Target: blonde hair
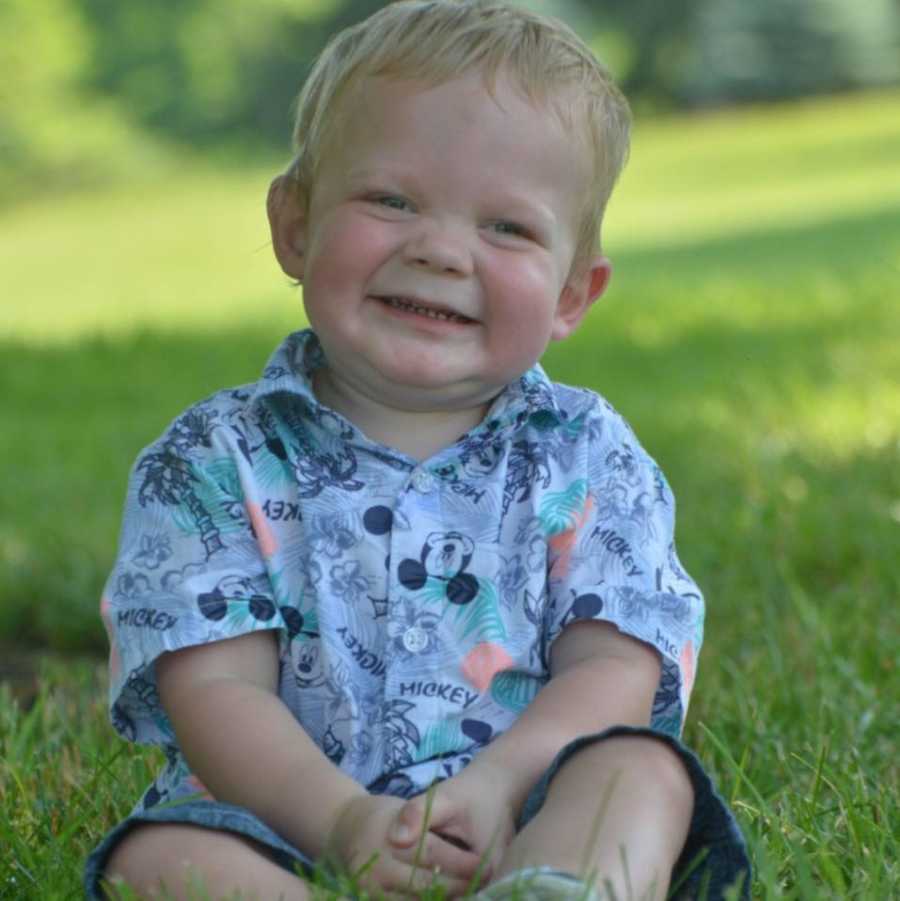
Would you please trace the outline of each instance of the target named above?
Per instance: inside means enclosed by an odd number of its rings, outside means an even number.
[[[494,0],[397,0],[363,21],[338,33],[319,55],[297,100],[293,137],[295,156],[289,171],[309,198],[324,145],[346,91],[364,78],[380,76],[421,80],[436,86],[475,69],[482,72],[489,92],[501,73],[533,103],[547,105],[573,134],[580,134],[592,158],[592,177],[581,216],[575,260],[583,263],[598,246],[600,227],[608,199],[629,152],[630,114],[627,101],[585,43],[564,23]]]

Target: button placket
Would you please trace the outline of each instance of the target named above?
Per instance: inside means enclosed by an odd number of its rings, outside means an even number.
[[[436,483],[435,477],[428,471],[424,469],[416,469],[412,475],[411,480],[411,484],[414,490],[421,494],[427,494],[434,490]]]
[[[428,635],[426,631],[418,626],[410,626],[403,634],[402,641],[405,648],[408,652],[415,654],[421,653],[428,645]]]

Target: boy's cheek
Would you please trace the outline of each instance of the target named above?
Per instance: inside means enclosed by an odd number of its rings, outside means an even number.
[[[308,264],[313,270],[316,282],[328,285],[336,285],[358,281],[364,283],[377,271],[391,252],[390,238],[375,221],[360,221],[359,217],[340,217],[326,223],[311,235]]]

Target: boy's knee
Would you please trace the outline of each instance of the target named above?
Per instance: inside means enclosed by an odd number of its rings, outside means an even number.
[[[158,892],[167,873],[171,873],[173,864],[186,868],[189,864],[189,849],[196,827],[175,824],[139,823],[129,830],[114,848],[107,861],[104,871],[104,878],[112,884],[123,882],[130,887],[143,893]]]
[[[142,897],[192,897],[203,890],[216,897],[240,891],[256,892],[259,897],[308,898],[308,893],[299,879],[278,864],[269,848],[250,838],[236,833],[191,824],[173,823],[139,823],[128,831],[111,853],[104,869],[104,880],[113,885],[123,882]]]
[[[571,764],[578,766],[585,775],[606,779],[624,780],[632,788],[637,785],[650,789],[657,798],[671,809],[684,811],[689,815],[693,808],[694,792],[690,776],[684,763],[676,752],[666,743],[648,735],[620,735],[589,745],[578,752],[563,766],[563,772]]]
[[[145,886],[148,867],[150,860],[154,856],[153,849],[158,853],[161,835],[166,827],[155,824],[138,824],[129,830],[115,846],[105,864],[103,876],[106,882],[113,885],[122,883],[136,889]]]
[[[633,744],[628,746],[627,753],[635,757],[636,762],[668,800],[681,809],[693,810],[694,792],[692,782],[686,766],[680,756],[668,744],[649,736],[630,737]]]
[[[262,852],[254,842],[237,835],[212,830],[196,825],[173,823],[139,823],[127,832],[111,853],[104,869],[104,878],[111,883],[123,882],[140,893],[153,897],[163,892],[163,886],[178,895],[178,889],[221,867],[224,860],[238,860],[250,850],[254,856]]]

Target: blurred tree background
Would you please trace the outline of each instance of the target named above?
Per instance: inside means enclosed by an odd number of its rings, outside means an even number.
[[[189,152],[231,160],[286,152],[290,106],[315,53],[336,29],[363,18],[384,3],[379,0],[1,0],[0,13],[0,204],[31,196],[37,192],[85,186],[122,177]],[[854,90],[900,82],[900,0],[668,0],[521,0],[522,5],[562,16],[595,45],[638,109],[669,110]]]

